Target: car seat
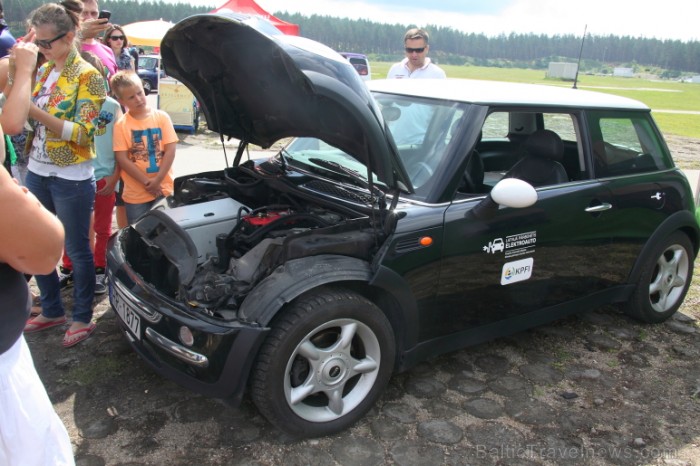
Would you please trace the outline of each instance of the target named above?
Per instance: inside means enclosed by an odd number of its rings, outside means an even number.
[[[536,187],[563,183],[568,181],[568,175],[562,163],[564,150],[563,142],[557,134],[549,130],[537,130],[529,136],[523,144],[524,156],[505,174],[504,178],[517,178],[527,182]]]

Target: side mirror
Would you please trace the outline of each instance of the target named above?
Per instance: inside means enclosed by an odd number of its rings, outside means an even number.
[[[522,180],[513,178],[505,178],[498,182],[492,189],[490,193],[483,200],[467,213],[467,215],[480,220],[485,220],[492,217],[498,211],[500,206],[515,208],[522,208],[532,206],[537,200],[537,193],[534,187],[528,183]]]
[[[490,193],[491,197],[497,204],[513,208],[522,208],[532,206],[537,200],[537,193],[534,187],[528,183],[522,180],[514,178],[504,178],[496,184]]]

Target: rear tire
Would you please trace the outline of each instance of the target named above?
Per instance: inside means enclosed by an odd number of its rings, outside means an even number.
[[[147,95],[149,95],[152,91],[152,86],[150,82],[150,81],[144,79],[142,82],[144,90],[144,94]]]
[[[394,334],[388,320],[379,308],[360,294],[337,288],[322,288],[311,292],[293,302],[271,323],[271,331],[261,349],[253,371],[251,392],[252,398],[261,413],[278,428],[294,436],[313,437],[332,434],[346,429],[363,416],[371,408],[386,386],[393,371],[395,352]]]
[[[692,279],[693,265],[693,248],[687,236],[680,232],[674,232],[665,240],[659,243],[642,265],[642,270],[635,290],[629,301],[623,307],[624,311],[631,316],[648,323],[659,323],[665,321],[677,311],[684,299]]]

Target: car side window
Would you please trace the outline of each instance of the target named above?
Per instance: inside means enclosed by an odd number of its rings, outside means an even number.
[[[509,122],[509,112],[493,112],[487,116],[487,117],[482,128],[482,139],[504,139],[508,136]]]
[[[558,134],[563,141],[574,142],[577,140],[577,134],[574,127],[574,120],[570,114],[566,113],[543,113],[544,128],[553,131]]]
[[[654,131],[653,124],[646,114],[633,114],[622,112],[589,112],[589,125],[593,135],[591,144],[596,177],[617,176],[661,170],[672,166],[669,155],[659,140],[658,133]]]
[[[481,180],[481,175],[474,172],[484,166],[483,185],[473,182],[460,185],[460,192],[465,193],[464,187],[477,186],[476,190],[471,192],[487,192],[504,177],[514,177],[523,179],[536,187],[554,185],[582,179],[586,176],[583,148],[580,139],[579,119],[576,113],[554,112],[549,113],[517,109],[517,111],[492,111],[486,118],[482,127],[481,138],[476,145],[475,156],[480,159],[478,164],[468,163],[466,178]],[[549,147],[554,147],[545,140],[534,141],[543,137],[562,141],[555,154],[545,150]]]

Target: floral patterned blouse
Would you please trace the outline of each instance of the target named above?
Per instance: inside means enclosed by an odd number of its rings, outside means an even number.
[[[46,111],[55,117],[75,123],[69,141],[62,140],[60,135],[47,130],[46,139],[46,153],[56,166],[67,166],[84,162],[95,157],[94,142],[94,135],[101,107],[106,97],[106,89],[102,75],[78,55],[77,50],[73,49],[69,54],[55,86],[51,91]],[[40,68],[32,97],[36,99],[44,86],[45,82],[55,67],[55,62],[49,61]],[[34,132],[28,135],[26,148],[31,148]],[[30,119],[30,124],[34,129],[39,123]]]

